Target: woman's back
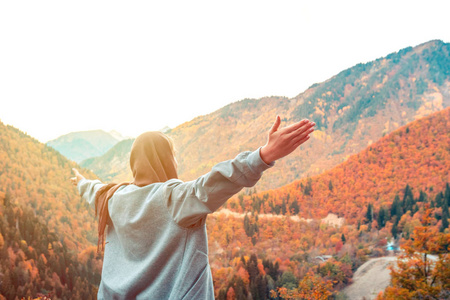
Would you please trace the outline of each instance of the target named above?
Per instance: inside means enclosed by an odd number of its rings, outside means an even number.
[[[226,200],[244,187],[253,186],[260,178],[264,170],[271,166],[262,161],[259,150],[243,152],[234,159],[216,164],[210,172],[193,181],[185,182],[174,178],[163,183],[156,183],[141,187],[132,184],[119,187],[108,202],[110,220],[107,227],[102,275],[98,299],[214,299],[213,283],[208,260],[206,227],[205,223],[207,215],[218,209]],[[97,192],[106,185],[97,180],[87,180],[83,178],[78,184],[79,193],[94,207]]]
[[[167,204],[173,189],[182,183],[178,180],[170,180],[164,183],[157,183],[142,187],[130,185],[119,188],[109,202],[109,211],[111,219],[107,229],[102,279],[99,289],[98,299],[214,299],[214,294],[212,278],[208,261],[206,228],[203,221],[193,228],[185,228],[177,224],[169,212]]]

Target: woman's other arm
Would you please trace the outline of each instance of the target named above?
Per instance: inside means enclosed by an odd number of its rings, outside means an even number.
[[[92,208],[95,208],[95,196],[97,192],[104,184],[98,180],[87,180],[85,177],[81,175],[77,169],[73,168],[72,170],[74,173],[75,177],[72,177],[71,180],[72,184],[76,186],[79,192],[80,196],[86,200]]]

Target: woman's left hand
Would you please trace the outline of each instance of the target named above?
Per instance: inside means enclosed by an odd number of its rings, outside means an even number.
[[[276,120],[269,132],[267,143],[261,148],[260,153],[262,160],[269,165],[270,163],[288,155],[309,139],[310,135],[314,130],[315,123],[306,119],[298,122],[286,127],[278,129],[281,123],[281,116],[277,116]]]
[[[80,174],[77,169],[73,168],[72,171],[74,172],[75,176],[70,179],[73,185],[77,186],[78,182],[85,178],[85,177]]]

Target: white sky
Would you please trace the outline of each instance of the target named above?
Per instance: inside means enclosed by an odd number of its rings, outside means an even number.
[[[0,121],[17,127],[43,142],[73,131],[97,129],[116,130],[125,135],[134,136],[148,130],[157,130],[167,125],[174,127],[199,115],[207,114],[229,103],[246,98],[257,98],[274,95],[294,97],[316,82],[320,82],[357,63],[370,61],[408,46],[413,46],[434,39],[450,42],[450,1],[274,1],[94,1],[0,1]]]

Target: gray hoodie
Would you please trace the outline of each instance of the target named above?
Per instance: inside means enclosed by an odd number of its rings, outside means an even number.
[[[163,183],[156,183],[141,187],[130,185],[120,187],[109,200],[108,207],[111,219],[106,230],[106,241],[101,282],[98,293],[98,299],[214,299],[214,289],[208,258],[207,236],[205,223],[207,214],[214,212],[232,196],[243,188],[255,185],[264,171],[274,164],[268,165],[260,158],[260,149],[253,152],[243,152],[234,159],[217,164],[210,172],[193,181],[185,182],[174,178]],[[104,184],[97,180],[82,179],[78,184],[80,194],[93,208],[95,205],[95,194]]]

